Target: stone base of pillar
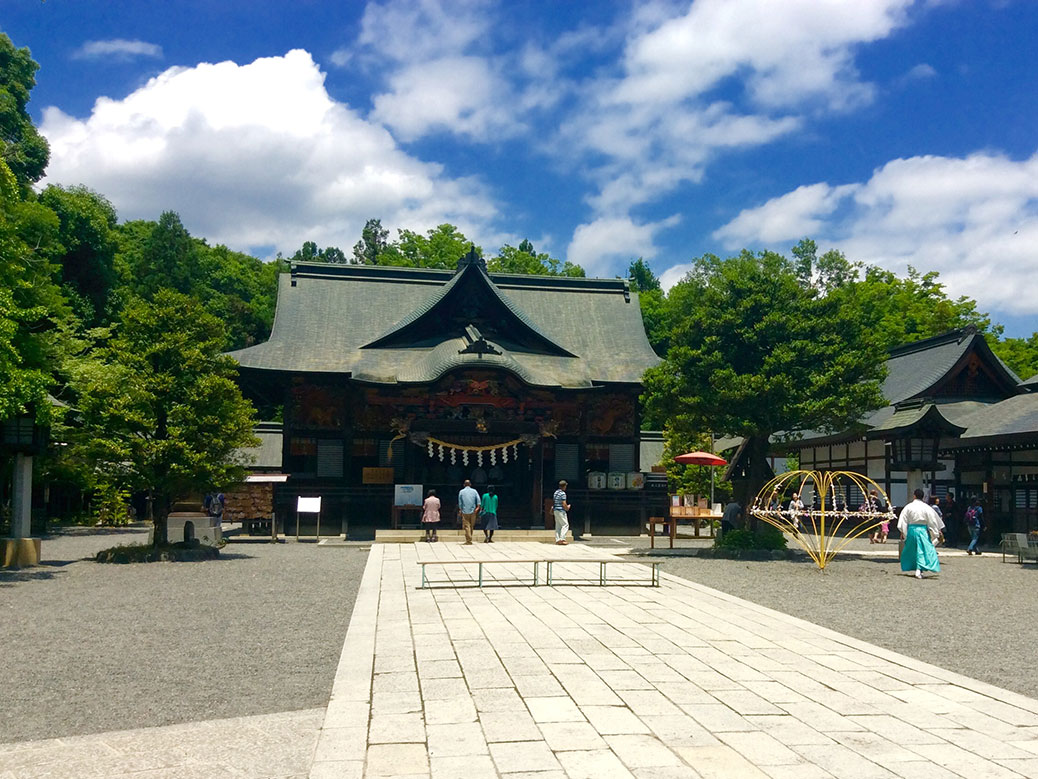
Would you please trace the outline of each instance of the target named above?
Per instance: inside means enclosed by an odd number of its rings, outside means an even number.
[[[0,540],[0,568],[18,568],[39,565],[41,557],[41,538],[5,538]]]

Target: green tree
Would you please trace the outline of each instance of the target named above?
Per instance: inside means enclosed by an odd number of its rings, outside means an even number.
[[[637,292],[644,327],[651,346],[660,356],[665,355],[669,342],[667,331],[669,324],[667,312],[666,296],[662,290],[660,280],[641,257],[629,264],[628,277],[632,291]],[[647,418],[643,421],[651,426],[655,421]]]
[[[853,308],[842,305],[844,299],[802,279],[797,263],[773,252],[746,253],[724,260],[710,254],[695,260],[689,275],[672,289],[667,301],[671,319],[669,352],[662,363],[646,372],[644,400],[650,413],[666,421],[667,428],[682,436],[708,432],[749,438],[750,477],[740,498],[746,503],[764,485],[769,437],[780,432],[848,429],[865,413],[884,404],[880,388],[885,354],[881,345]]]
[[[524,239],[517,248],[507,244],[501,247],[497,256],[488,261],[488,270],[492,272],[522,274],[585,277],[583,268],[568,261],[564,262],[545,253],[537,253],[529,239]]]
[[[54,327],[67,313],[60,291],[54,282],[55,268],[46,259],[57,245],[58,219],[50,210],[29,199],[6,162],[0,158],[0,278],[3,282],[0,286],[0,420],[25,412],[29,406],[34,406],[40,421],[46,421],[51,407],[44,400],[47,390],[52,383],[51,370],[55,348]]]
[[[992,326],[988,315],[978,311],[976,301],[964,296],[953,300],[948,297],[936,271],[922,273],[910,266],[906,277],[901,277],[889,270],[848,261],[842,253],[832,250],[818,256],[815,242],[805,238],[793,249],[796,271],[803,284],[812,285],[825,293],[839,298],[844,306],[855,309],[876,335],[885,349],[930,337],[970,325],[976,326],[980,332],[997,336],[1002,328]]]
[[[78,307],[80,316],[87,324],[98,324],[103,318],[109,296],[117,280],[114,260],[118,244],[116,234],[117,216],[114,208],[108,200],[101,195],[83,186],[66,188],[51,184],[40,194],[40,203],[49,208],[57,215],[59,222],[58,239],[61,245],[58,259],[61,269],[61,277],[68,295],[81,302]]]
[[[989,339],[989,344],[997,356],[1005,362],[1020,378],[1025,380],[1038,375],[1038,331],[1027,338],[1007,338],[997,341]]]
[[[253,406],[243,398],[236,382],[235,362],[222,354],[226,336],[222,322],[191,297],[164,288],[156,293],[152,301],[132,300],[126,307],[113,337],[96,351],[96,359],[81,362],[76,379],[82,426],[78,442],[100,475],[97,483],[147,491],[154,498],[155,544],[166,542],[166,519],[174,502],[196,493],[231,484],[244,478],[246,464],[240,461],[239,448],[259,444],[253,434]]]
[[[172,289],[185,294],[193,292],[202,278],[200,256],[197,243],[187,231],[176,212],[168,211],[162,213],[157,223],[153,223],[143,242],[130,256],[131,289],[134,293],[146,298],[152,298],[159,290]]]
[[[325,262],[332,263],[345,264],[349,261],[342,250],[337,247],[331,246],[324,249],[319,249],[316,243],[312,241],[306,241],[301,248],[294,253],[290,259],[291,262]]]
[[[640,257],[631,263],[628,269],[628,278],[632,290],[638,292],[657,291],[661,291],[661,284],[659,279],[654,273],[649,265]]]
[[[35,74],[40,66],[32,60],[30,51],[26,48],[17,49],[7,35],[0,33],[0,156],[10,169],[19,185],[25,190],[42,177],[49,158],[49,146],[34,126],[27,109],[31,91],[35,85]]]
[[[453,225],[445,223],[427,231],[425,235],[406,229],[398,230],[398,239],[388,245],[379,259],[379,265],[429,268],[453,270],[457,267],[458,260],[468,252],[470,244],[468,238]],[[481,249],[477,246],[477,251],[481,253]]]
[[[368,219],[362,231],[361,240],[354,244],[352,262],[356,264],[378,265],[380,257],[386,250],[389,231],[381,226],[381,219]]]

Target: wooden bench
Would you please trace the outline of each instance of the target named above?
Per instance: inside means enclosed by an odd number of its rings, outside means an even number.
[[[421,568],[422,583],[420,588],[427,589],[428,582],[426,571],[427,565],[455,566],[478,565],[478,586],[483,587],[483,569],[485,565],[506,564],[533,564],[533,586],[540,584],[539,571],[542,562],[546,567],[545,585],[552,586],[552,566],[557,563],[569,564],[586,563],[597,563],[599,567],[599,584],[604,586],[606,582],[606,566],[610,564],[634,564],[650,566],[652,570],[651,586],[658,587],[660,583],[659,567],[663,561],[653,561],[631,560],[616,557],[572,558],[530,557],[526,558],[498,558],[481,560],[477,559],[463,560],[458,559],[446,560],[420,560],[416,562]]]

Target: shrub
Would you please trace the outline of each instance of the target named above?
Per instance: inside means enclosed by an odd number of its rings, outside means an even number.
[[[733,530],[723,534],[715,540],[715,548],[722,549],[761,550],[768,550],[773,551],[786,549],[786,538],[778,529],[770,525],[765,524],[754,531],[739,529]]]
[[[95,561],[101,563],[127,563],[195,561],[218,559],[220,553],[216,548],[189,544],[180,543],[156,547],[152,545],[136,544],[118,546],[100,551],[95,557]]]

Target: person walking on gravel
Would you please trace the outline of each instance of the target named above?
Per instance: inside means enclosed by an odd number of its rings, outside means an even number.
[[[979,544],[979,540],[983,525],[983,509],[978,498],[973,498],[971,502],[970,507],[966,510],[964,519],[966,527],[969,531],[971,535],[971,539],[967,549],[967,555],[980,555]]]
[[[931,536],[936,537],[938,530],[938,517],[931,507],[923,501],[924,491],[917,488],[914,492],[915,499],[902,509],[898,523],[898,528],[904,540],[900,561],[902,572],[914,571],[915,578],[923,579],[923,571],[939,572],[940,566],[936,551],[931,541]]]
[[[566,537],[569,531],[568,512],[571,508],[567,498],[566,489],[568,484],[565,480],[559,481],[559,487],[555,492],[553,498],[553,512],[555,524],[556,545],[564,545],[568,544]]]

